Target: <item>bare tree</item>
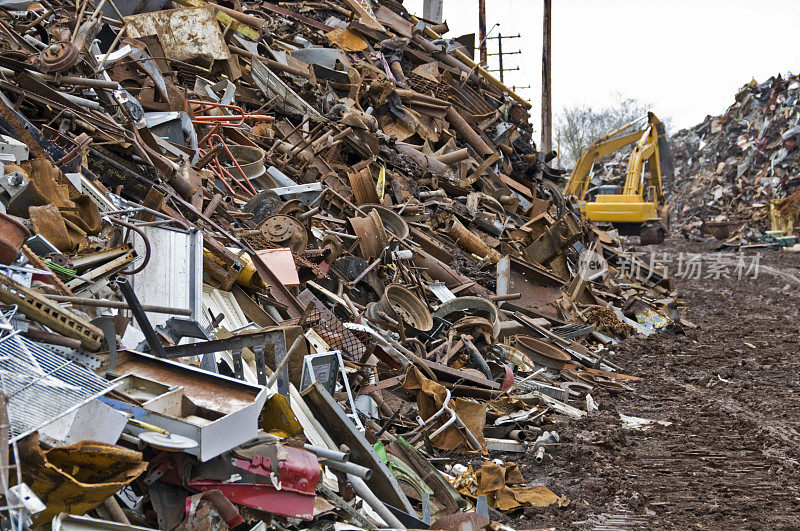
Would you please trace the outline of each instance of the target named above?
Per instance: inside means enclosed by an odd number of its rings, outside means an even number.
[[[555,139],[556,149],[559,154],[559,162],[561,167],[570,168],[576,163],[582,151],[598,138],[626,124],[643,116],[651,109],[651,105],[639,101],[633,98],[624,98],[621,94],[617,94],[614,102],[607,106],[598,108],[589,105],[579,104],[563,108],[558,114],[555,125]],[[669,120],[661,118],[669,130]]]

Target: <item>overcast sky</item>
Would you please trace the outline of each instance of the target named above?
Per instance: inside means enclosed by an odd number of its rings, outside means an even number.
[[[719,115],[732,103],[736,90],[754,77],[760,82],[777,73],[800,72],[800,0],[552,0],[552,58],[553,112],[576,103],[604,105],[617,93],[651,103],[657,115],[671,118],[674,130],[702,122],[707,114]],[[540,108],[542,0],[486,0],[487,28],[500,23],[489,36],[522,34],[521,38],[504,41],[504,51],[522,50],[523,54],[506,56],[506,67],[519,66],[520,70],[506,73],[506,85],[531,86],[517,91],[533,104],[532,117],[538,132]],[[477,0],[444,0],[444,16],[450,27],[452,37],[477,31]],[[404,4],[411,13],[422,15],[422,0],[405,0]],[[497,40],[489,40],[489,53],[496,52]],[[490,68],[497,68],[497,56],[489,58]]]

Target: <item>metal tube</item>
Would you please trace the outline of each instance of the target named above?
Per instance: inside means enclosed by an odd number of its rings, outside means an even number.
[[[267,22],[265,19],[247,14],[209,1],[209,4],[219,11],[244,24],[248,25],[262,33]]]
[[[547,454],[544,446],[539,446],[541,447],[538,447],[535,453],[535,461],[537,464],[541,464],[546,460],[549,455],[550,454]],[[552,459],[552,457],[549,458]]]
[[[10,422],[8,414],[8,398],[4,393],[0,393],[0,480],[3,494],[7,497],[9,485],[9,476],[8,471],[10,467],[9,447],[10,433]]]
[[[390,528],[397,529],[406,529],[406,527],[391,513],[377,496],[372,491],[361,478],[348,473],[348,480],[357,494],[381,517]]]
[[[425,421],[421,421],[421,417],[417,417],[420,424],[420,427],[410,432],[405,435],[409,443],[413,443],[419,439],[429,425],[446,411],[451,397],[451,393],[449,389],[445,388],[446,395],[442,407],[438,411],[434,413]]]
[[[449,153],[438,156],[436,159],[445,164],[451,164],[459,162],[465,160],[470,157],[469,152],[467,148],[463,148]]]
[[[491,262],[495,263],[502,259],[502,255],[497,251],[489,246],[476,235],[468,230],[457,218],[453,217],[444,229],[456,242],[460,246],[468,251],[477,255],[483,258],[488,256]]]
[[[482,157],[486,157],[495,152],[466,121],[453,106],[447,108],[446,116],[447,120],[456,132]]]
[[[453,411],[455,418],[456,425],[464,430],[468,442],[473,449],[481,449],[482,447],[479,441],[475,437],[470,430],[464,423],[457,414]]]
[[[20,334],[31,339],[57,345],[64,346],[69,348],[78,349],[81,347],[81,342],[78,340],[70,338],[57,334],[31,327],[26,331]]]
[[[429,436],[431,440],[443,432],[449,427],[456,422],[457,415],[454,410],[447,408],[443,408],[443,411],[447,411],[450,415],[450,419],[445,422]]]
[[[58,295],[44,295],[48,298],[54,301],[68,303],[85,306],[105,308],[130,309],[130,307],[126,302],[103,299],[95,299],[79,297]],[[192,316],[192,310],[165,306],[151,305],[142,305],[142,309],[147,312],[168,314],[175,315]]]
[[[470,357],[472,365],[483,373],[489,381],[493,381],[494,378],[490,369],[483,356],[468,336],[462,334],[461,339],[470,352]]]
[[[222,194],[216,193],[209,202],[205,210],[203,210],[203,215],[207,217],[211,217],[215,212],[221,203],[223,198]],[[220,146],[220,150],[222,149],[220,144],[214,147]]]
[[[342,452],[321,447],[307,443],[303,445],[305,449],[314,453],[319,457],[328,460],[332,460],[340,462],[348,462],[349,458],[349,452]]]
[[[297,219],[301,220],[299,221],[304,221],[309,218],[319,213],[320,209],[319,207],[315,207],[304,213],[297,215]]]
[[[141,265],[138,267],[130,271],[120,271],[119,273],[123,275],[133,275],[142,271],[148,265],[151,254],[151,246],[148,238],[140,228],[133,224],[114,217],[106,216],[105,217],[108,221],[115,223],[134,231],[138,233],[142,239],[145,246],[145,256]]]
[[[322,459],[320,463],[332,469],[347,473],[349,475],[353,475],[367,481],[371,478],[372,472],[369,468],[364,467],[355,463],[347,462],[342,462],[334,460]]]
[[[66,99],[72,102],[92,110],[101,111],[103,110],[103,107],[98,103],[94,101],[90,100],[70,94],[59,91],[55,91],[60,95]]]
[[[132,287],[126,278],[122,277],[116,279],[117,286],[129,305],[132,313],[141,330],[145,336],[148,344],[155,355],[161,358],[167,358],[164,348],[152,326],[144,312],[138,299]]]
[[[527,436],[524,430],[511,430],[508,435],[508,438],[521,442],[527,440]]]

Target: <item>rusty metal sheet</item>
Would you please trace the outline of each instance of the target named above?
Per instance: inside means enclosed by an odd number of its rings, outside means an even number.
[[[551,317],[560,320],[560,315],[554,303],[564,295],[563,288],[566,284],[563,280],[543,268],[507,255],[497,263],[497,294],[501,296],[513,293],[522,293],[520,300],[501,302],[497,305],[506,308],[518,307],[530,310],[547,317]]]

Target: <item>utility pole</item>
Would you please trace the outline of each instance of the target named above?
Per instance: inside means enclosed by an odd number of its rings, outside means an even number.
[[[479,44],[480,56],[479,64],[485,68],[487,65],[487,53],[486,38],[487,36],[486,19],[485,0],[478,0],[478,6],[479,14],[478,12],[479,24]]]
[[[503,52],[502,43],[504,38],[505,39],[521,38],[520,34],[509,36],[504,36],[499,34],[495,37],[488,37],[487,40],[494,39],[498,40],[498,52],[487,54],[489,56],[498,56],[499,64],[499,69],[490,69],[489,72],[499,72],[499,76],[501,83],[504,83],[504,72],[509,71],[520,70],[519,66],[512,68],[504,68],[504,64],[503,55],[510,55],[521,54],[521,49],[513,52]]]
[[[552,120],[551,97],[551,0],[543,0],[544,4],[543,23],[543,41],[542,64],[542,93],[541,116],[541,149],[546,153],[552,152]]]

